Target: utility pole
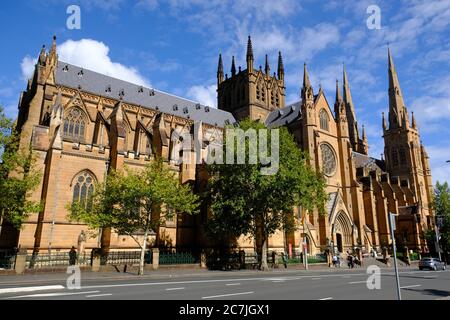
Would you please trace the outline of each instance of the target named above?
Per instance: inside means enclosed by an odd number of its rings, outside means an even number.
[[[443,216],[436,216],[435,231],[436,243],[435,247],[437,252],[438,252],[440,262],[441,260],[442,262],[441,251],[440,245],[439,241],[440,239],[439,232],[439,228],[441,225],[441,223],[440,218]]]
[[[396,249],[396,244],[394,234],[394,230],[396,229],[395,222],[395,216],[397,216],[398,215],[390,212],[389,211],[388,216],[389,224],[392,241],[393,246],[394,264],[395,274],[396,278],[397,292],[398,300],[402,300],[401,295],[399,279],[399,276],[397,264]]]

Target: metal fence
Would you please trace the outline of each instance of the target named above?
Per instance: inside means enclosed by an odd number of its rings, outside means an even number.
[[[189,252],[161,252],[159,255],[159,264],[162,265],[167,265],[188,264],[196,264],[200,263],[200,260],[198,256],[193,254]]]
[[[0,269],[14,269],[15,265],[16,255],[12,253],[6,252],[0,252]]]
[[[308,255],[307,261],[311,264],[320,263],[325,263],[327,262],[327,258],[326,254],[317,254],[315,255]],[[298,264],[303,263],[303,254],[301,253],[294,253],[291,258],[290,257],[287,261],[288,264]]]
[[[27,268],[38,268],[59,267],[70,266],[70,258],[68,252],[56,252],[58,253],[46,254],[32,254],[27,256],[26,261]],[[77,256],[77,265],[82,266],[87,266],[91,265],[91,257],[90,253],[84,253]]]
[[[107,256],[101,258],[101,265],[126,265],[139,264],[141,256],[141,251],[110,251]],[[152,264],[152,253],[150,250],[146,250],[144,258],[144,264]]]

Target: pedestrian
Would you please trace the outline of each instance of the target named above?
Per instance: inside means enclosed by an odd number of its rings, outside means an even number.
[[[352,266],[353,262],[352,259],[353,261],[353,259],[352,255],[348,254],[347,261],[348,259],[348,267],[350,268],[354,267]]]
[[[280,253],[282,254],[282,261],[285,267],[286,269],[287,267],[287,261],[286,256],[284,252]]]
[[[74,246],[73,245],[69,253],[69,265],[75,265],[77,260],[77,252]]]
[[[333,255],[332,262],[333,262],[333,266],[336,267],[337,267],[337,260],[338,262],[337,257],[336,255]]]

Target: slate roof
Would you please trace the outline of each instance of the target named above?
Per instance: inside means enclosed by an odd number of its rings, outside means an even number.
[[[301,118],[301,101],[288,105],[286,107],[270,112],[265,121],[265,125],[269,128],[274,128],[286,125],[296,121]]]
[[[384,161],[376,159],[360,153],[356,152],[353,151],[352,153],[356,168],[367,167],[372,170],[376,170],[378,169],[384,172],[385,170],[385,165]]]
[[[329,199],[326,205],[326,209],[329,217],[332,213],[333,208],[334,209],[335,204],[338,194],[337,192],[331,192],[333,193],[329,193]]]
[[[211,107],[205,106],[193,101],[173,95],[154,89],[147,88],[142,86],[118,79],[61,61],[58,62],[55,78],[56,85],[61,85],[75,89],[81,87],[81,91],[87,92],[120,101],[121,95],[124,102],[155,110],[165,113],[174,115],[196,121],[201,121],[208,124],[223,127],[228,124],[234,124],[236,121],[231,113]]]

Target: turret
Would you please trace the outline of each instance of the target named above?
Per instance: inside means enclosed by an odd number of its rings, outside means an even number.
[[[252,45],[251,38],[249,35],[248,39],[247,50],[247,55],[246,59],[247,63],[247,69],[249,73],[253,72],[253,68],[254,58]]]
[[[223,66],[222,57],[220,53],[219,55],[219,59],[218,66],[217,77],[218,85],[222,83],[224,80],[224,75]]]
[[[284,81],[284,66],[282,57],[281,52],[279,52],[278,63],[278,79]]]

